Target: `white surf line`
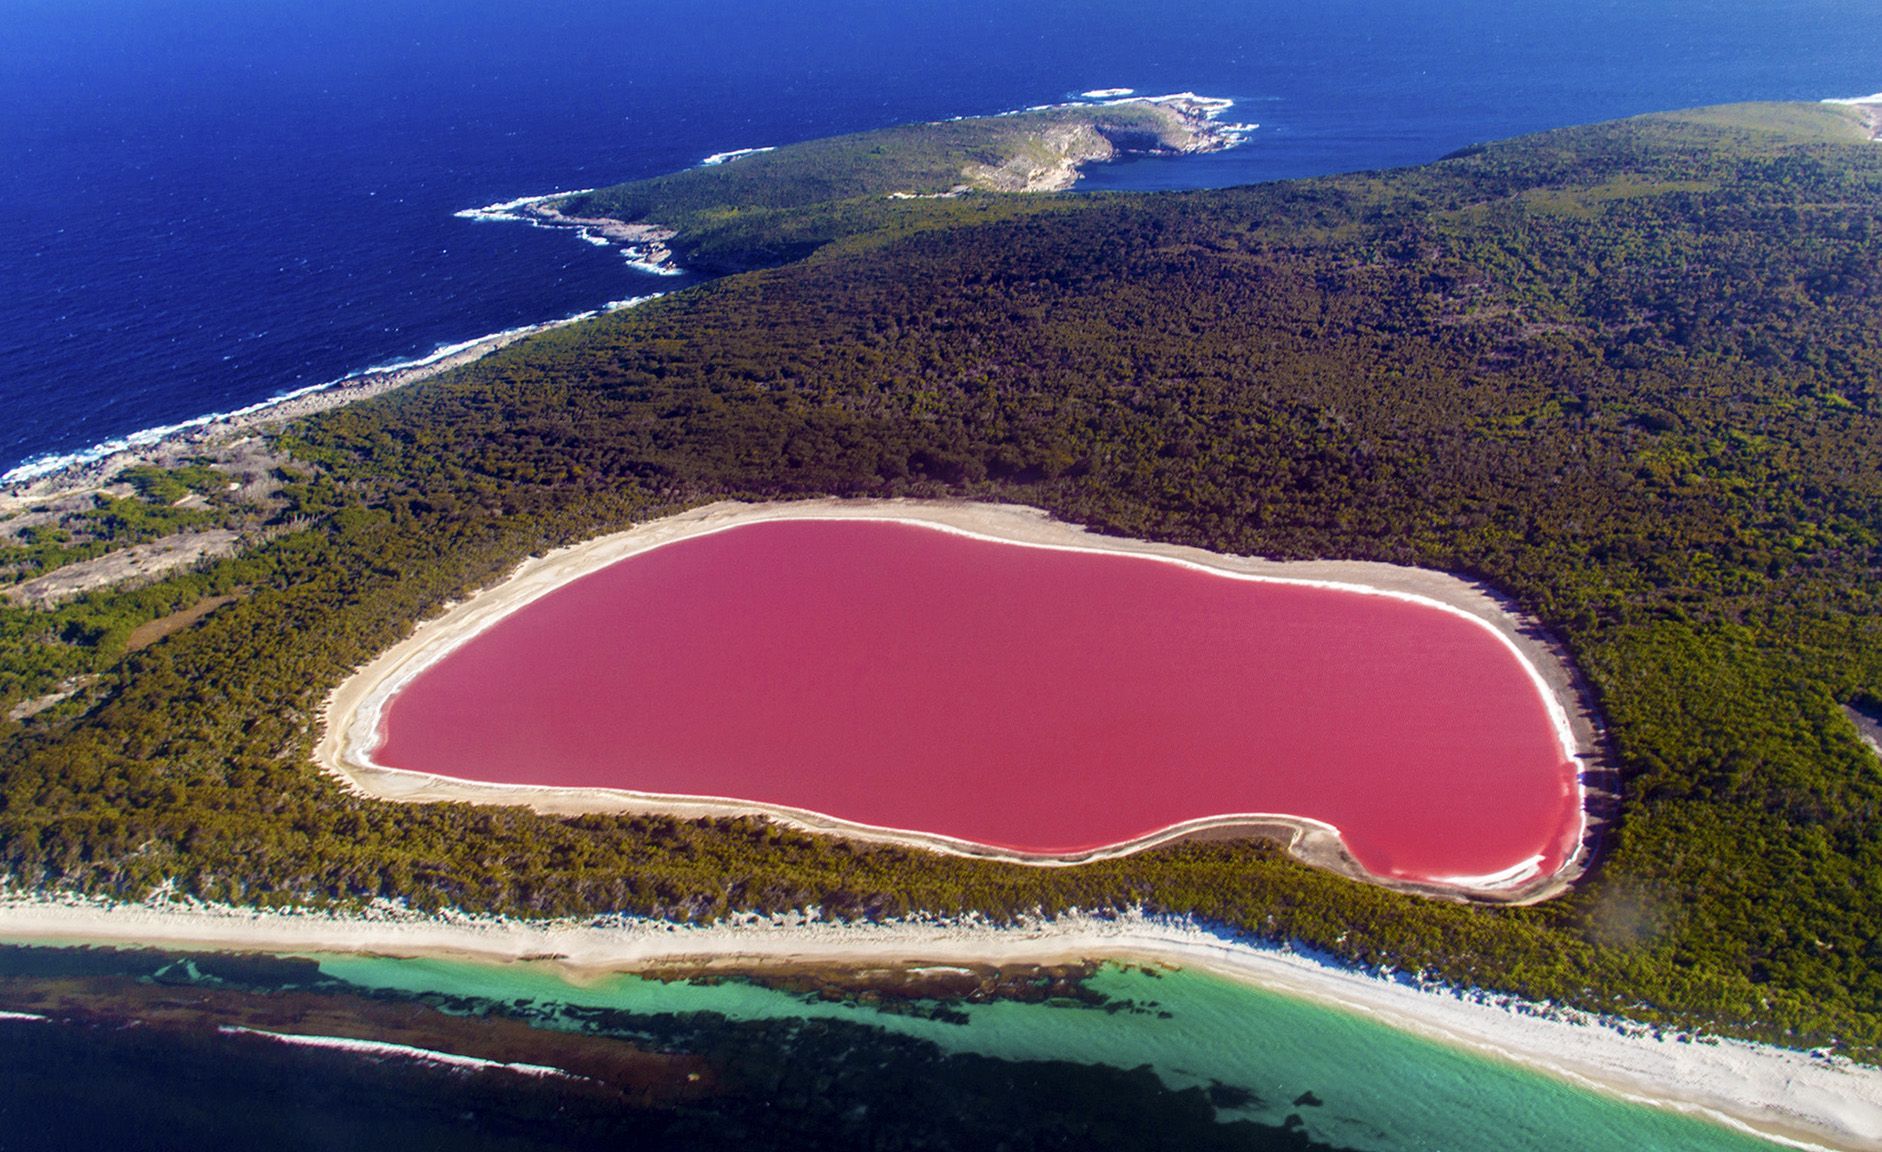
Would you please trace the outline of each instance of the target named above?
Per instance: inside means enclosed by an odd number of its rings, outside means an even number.
[[[1239,571],[1218,564],[1161,553],[1154,542],[1100,538],[1078,527],[1054,521],[1038,510],[998,505],[899,505],[890,513],[873,511],[878,501],[841,508],[788,503],[739,506],[723,524],[703,521],[717,505],[650,522],[548,554],[533,571],[520,571],[488,590],[523,587],[524,594],[500,600],[469,627],[423,642],[386,673],[374,678],[372,667],[398,651],[383,654],[336,689],[327,706],[329,728],[316,756],[344,781],[367,795],[379,795],[348,773],[350,767],[416,780],[430,779],[517,797],[580,793],[621,798],[637,805],[674,811],[731,809],[777,816],[813,830],[836,830],[958,854],[1048,866],[1081,864],[1132,854],[1210,827],[1283,822],[1304,832],[1319,830],[1343,839],[1338,828],[1322,820],[1286,813],[1218,814],[1176,824],[1118,844],[1083,853],[1031,853],[1010,851],[942,834],[878,826],[805,809],[729,797],[651,793],[601,787],[565,787],[478,781],[381,765],[372,758],[383,741],[380,729],[385,707],[416,678],[502,620],[583,575],[667,546],[759,523],[798,521],[851,521],[907,524],[976,540],[1051,551],[1152,560],[1217,577],[1380,597],[1440,611],[1488,632],[1515,659],[1543,703],[1564,762],[1578,766],[1584,752],[1564,706],[1528,654],[1509,635],[1481,615],[1422,594],[1355,582]],[[1571,849],[1551,877],[1540,876],[1541,854],[1497,872],[1475,877],[1411,879],[1365,873],[1382,882],[1436,885],[1493,895],[1557,876],[1577,866],[1588,827],[1587,785],[1579,768],[1574,773],[1578,822]],[[1107,543],[1056,543],[979,530],[937,519],[953,510],[1009,519],[1031,514],[1027,527],[1054,526]],[[602,553],[595,564],[560,578],[539,578],[549,563],[579,550]],[[333,702],[362,677],[373,687],[334,730]],[[683,529],[676,534],[660,535],[659,527]],[[449,611],[427,623],[441,626]]]
[[[1190,105],[1200,108],[1203,116],[1223,138],[1226,146],[1231,147],[1243,143],[1248,135],[1261,127],[1258,123],[1221,123],[1221,118],[1237,105],[1232,98],[1204,96],[1190,91],[1153,96],[1136,95],[1131,88],[1099,89],[1079,94],[1082,101],[1105,107],[1123,106],[1138,103],[1157,105]],[[1073,105],[1043,105],[1034,110],[1047,110],[1055,107],[1080,106]]]
[[[598,247],[618,247],[629,267],[646,274],[670,277],[684,275],[686,271],[671,263],[646,259],[647,249],[641,245],[604,236],[587,223],[577,221],[549,219],[524,210],[530,207],[565,198],[593,193],[598,189],[589,188],[525,196],[477,208],[458,210],[453,217],[483,222],[512,222],[551,231],[573,231],[579,240]],[[721,156],[738,155],[771,149],[748,149],[736,154],[720,154]],[[706,163],[715,162],[709,157]]]
[[[596,188],[582,188],[520,197],[454,213],[454,217],[485,222],[515,222],[550,230],[573,230],[581,241],[602,247],[620,246],[630,267],[648,274],[670,276],[685,274],[678,266],[642,259],[635,246],[610,239],[581,224],[545,219],[525,209],[561,199],[595,193]],[[1190,92],[1141,97],[1131,88],[1099,88],[1080,93],[1077,101],[1010,110],[993,115],[1010,116],[1025,112],[1075,107],[1118,106],[1135,103],[1158,104],[1188,104],[1200,108],[1203,118],[1211,123],[1224,148],[1242,143],[1248,134],[1261,127],[1257,124],[1217,123],[1222,115],[1234,106],[1234,100],[1220,97],[1206,97]],[[776,151],[779,146],[762,146],[727,150],[707,155],[697,167],[717,167],[746,157]],[[949,122],[980,118],[977,114],[948,117]],[[926,198],[930,197],[891,193],[893,198]]]
[[[1153,96],[1136,95],[1132,89],[1095,89],[1072,100],[1021,107],[990,114],[995,117],[1009,117],[1030,113],[1074,108],[1111,107],[1140,103],[1149,104],[1192,104],[1200,109],[1204,120],[1209,121],[1221,140],[1223,148],[1238,146],[1246,141],[1249,134],[1260,128],[1258,123],[1219,123],[1220,118],[1235,105],[1235,101],[1225,97],[1207,97],[1191,92],[1171,93]],[[984,114],[965,114],[946,118],[943,123],[985,118]],[[1098,95],[1112,92],[1123,94],[1114,98]]]
[[[28,459],[0,475],[0,487],[21,484],[109,458],[120,453],[157,446],[183,433],[262,414],[305,397],[370,381],[376,377],[423,369],[485,344],[497,345],[642,304],[665,294],[659,292],[610,301],[598,307],[548,321],[514,327],[443,345],[421,356],[366,367],[324,382],[300,387],[236,409],[206,414],[170,424],[155,426],[96,443],[88,448],[61,454],[45,454]]]
[[[44,1015],[11,1011],[0,1011],[0,1022],[50,1022],[50,1018]]]
[[[558,1067],[525,1063],[500,1061],[387,1042],[371,1041],[342,1037],[282,1033],[234,1025],[223,1025],[217,1029],[221,1034],[255,1036],[298,1047],[343,1051],[371,1057],[398,1058],[468,1070],[506,1070],[529,1076],[581,1079]]]
[[[705,167],[717,166],[749,156],[775,151],[777,146],[758,147],[737,149],[712,154],[700,161],[700,166]]]
[[[585,188],[525,196],[477,208],[461,210],[453,213],[454,217],[474,220],[530,223],[546,227],[536,218],[518,210],[553,200],[594,193],[597,189]]]
[[[178,434],[223,421],[247,417],[307,395],[331,389],[376,374],[423,366],[432,358],[507,335],[531,332],[584,319],[652,298],[647,296],[613,302],[557,320],[505,330],[446,346],[424,357],[366,368],[317,384],[304,386],[237,409],[211,413],[110,438],[79,450],[36,454],[0,474],[0,486],[24,483],[136,449],[152,447]],[[596,188],[581,188],[519,197],[452,213],[457,218],[487,222],[512,222],[549,230],[575,231],[578,239],[597,246],[616,245],[585,226],[544,220],[521,209],[554,200],[593,193]],[[1204,118],[1213,121],[1235,105],[1233,100],[1185,92],[1155,96],[1131,96],[1132,89],[1096,89],[1081,94],[1080,102],[1042,105],[995,114],[1003,116],[1066,107],[1088,106],[1095,100],[1102,104],[1193,102],[1204,109]],[[646,274],[666,276],[684,275],[684,269],[639,258],[630,245],[620,245],[629,267]],[[777,145],[717,152],[703,159],[700,166],[716,166],[747,156],[776,150]],[[1259,124],[1215,124],[1229,147],[1242,142]],[[1869,100],[1828,101],[1824,103],[1863,103]],[[957,121],[979,117],[958,115],[947,119]]]

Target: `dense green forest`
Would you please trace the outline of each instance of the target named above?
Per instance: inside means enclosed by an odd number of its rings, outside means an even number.
[[[44,615],[5,609],[3,705],[82,665],[98,682],[26,723],[0,724],[0,858],[16,885],[141,896],[162,883],[210,899],[267,904],[374,899],[529,915],[636,911],[683,918],[810,905],[840,916],[1144,905],[1476,985],[1736,1034],[1882,1055],[1882,766],[1838,705],[1882,695],[1882,154],[1850,111],[1784,105],[1645,118],[1487,145],[1418,169],[1202,193],[1049,197],[963,223],[957,201],[901,201],[893,227],[521,343],[445,377],[294,425],[279,443],[301,460],[269,541],[203,571],[132,593],[95,593],[64,611],[122,623],[238,586],[249,591],[193,628],[121,658],[108,632],[31,630]],[[1598,692],[1625,778],[1624,812],[1595,872],[1571,895],[1531,908],[1481,908],[1421,899],[1311,871],[1264,844],[1188,844],[1072,869],[1031,869],[813,837],[749,819],[706,823],[371,802],[350,796],[309,766],[323,697],[352,670],[451,599],[497,578],[523,556],[705,501],[813,494],[959,496],[1030,503],[1098,529],[1243,553],[1376,559],[1446,568],[1490,581],[1564,637]]]

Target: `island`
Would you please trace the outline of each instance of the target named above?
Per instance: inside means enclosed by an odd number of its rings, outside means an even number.
[[[504,341],[479,357],[326,410],[210,430],[7,493],[0,551],[0,939],[304,954],[369,990],[414,978],[362,957],[476,958],[568,970],[605,1024],[604,973],[684,972],[783,981],[874,1002],[907,979],[1112,990],[1204,970],[1279,984],[1529,1065],[1738,1124],[1677,1140],[1771,1137],[1859,1149],[1882,1130],[1881,761],[1863,734],[1882,708],[1882,343],[1874,239],[1882,233],[1882,158],[1871,104],[1740,105],[1660,114],[1473,146],[1422,167],[1212,191],[1104,196],[998,190],[1063,182],[1065,163],[1125,129],[1017,116],[896,130],[923,162],[858,137],[747,154],[669,177],[547,202],[569,220],[672,229],[661,243],[709,283]],[[1051,863],[929,847],[755,812],[474,803],[446,794],[389,798],[321,765],[334,695],[374,662],[579,547],[717,507],[812,503],[1004,509],[1119,548],[1440,574],[1495,604],[1528,652],[1550,651],[1569,690],[1550,694],[1583,728],[1584,866],[1534,901],[1469,899],[1291,855],[1289,830],[1248,826]],[[451,1021],[379,1007],[350,1040],[459,1053],[519,1079],[556,1064],[515,1020],[536,988],[466,998]],[[76,976],[30,949],[17,958],[11,1028],[67,1028],[70,981],[105,987],[135,1020],[178,1010],[147,992],[154,971],[233,1001],[180,959],[102,961]],[[697,1036],[639,1067],[675,1102],[733,1066]],[[267,1011],[263,996],[220,1041],[276,1059],[287,1037],[332,1037]],[[635,1054],[584,1049],[582,1068],[625,1092]],[[1101,105],[1078,113],[1174,127],[1169,105]],[[982,187],[965,190],[959,134],[985,130]],[[1200,1083],[1173,1105],[1212,1117],[1235,1100]],[[230,976],[308,994],[313,975]]]

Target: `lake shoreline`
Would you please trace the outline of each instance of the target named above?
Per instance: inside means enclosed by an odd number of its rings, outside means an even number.
[[[1076,914],[1003,926],[977,920],[853,924],[755,916],[703,926],[619,917],[580,921],[524,921],[451,915],[423,916],[388,907],[360,914],[262,911],[196,904],[114,904],[16,896],[0,900],[0,940],[19,944],[171,947],[186,950],[356,954],[552,964],[575,985],[609,974],[688,964],[732,974],[789,965],[1045,964],[1104,960],[1197,969],[1332,1007],[1612,1095],[1702,1117],[1799,1148],[1882,1149],[1882,1069],[1759,1044],[1668,1033],[1547,1005],[1338,966],[1315,956],[1214,933],[1194,923],[1129,913],[1103,916]]]
[[[1297,859],[1347,876],[1429,896],[1507,903],[1529,903],[1558,894],[1579,878],[1598,848],[1611,771],[1598,718],[1572,664],[1558,644],[1485,589],[1445,573],[1370,562],[1328,561],[1280,562],[1099,535],[1023,506],[945,501],[824,499],[760,504],[721,502],[646,523],[525,561],[512,575],[418,626],[411,636],[366,665],[329,696],[315,763],[359,794],[386,800],[525,805],[543,813],[656,812],[691,818],[757,814],[818,832],[1018,863],[1055,866],[1112,858],[1195,835],[1262,835],[1284,839]],[[753,523],[813,519],[899,521],[974,537],[1040,548],[1141,556],[1247,580],[1312,586],[1389,597],[1441,609],[1490,630],[1518,656],[1548,706],[1565,759],[1578,765],[1580,828],[1562,866],[1548,876],[1523,873],[1419,882],[1374,875],[1354,862],[1332,825],[1288,813],[1235,813],[1193,820],[1093,851],[1068,854],[1008,852],[939,835],[863,825],[811,811],[725,798],[658,795],[615,789],[485,783],[385,767],[372,760],[384,707],[412,680],[492,625],[559,587],[616,562],[664,545]]]

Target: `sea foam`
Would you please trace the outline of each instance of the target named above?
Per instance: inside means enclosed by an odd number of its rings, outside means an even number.
[[[532,227],[557,231],[574,231],[578,239],[598,247],[612,247],[617,242],[582,224],[547,219],[524,210],[532,206],[563,198],[592,193],[596,189],[577,189],[522,197],[477,208],[465,209],[454,213],[454,217],[482,222],[520,222]],[[665,276],[683,275],[685,271],[670,262],[651,258],[646,248],[632,244],[620,244],[622,254],[630,268],[647,274]],[[717,154],[703,162],[707,164],[721,163],[727,158],[772,149],[764,148]]]
[[[1223,116],[1237,104],[1228,97],[1210,97],[1187,91],[1150,96],[1137,95],[1132,88],[1102,88],[1080,93],[1076,101],[1033,105],[994,114],[1001,116],[1010,116],[1068,108],[1089,106],[1114,107],[1136,104],[1185,104],[1197,108],[1227,148],[1245,142],[1246,136],[1261,127],[1258,123],[1221,122]],[[949,122],[977,118],[967,115],[947,118]]]
[[[700,162],[701,166],[716,166],[748,156],[774,151],[777,146],[766,146],[731,150],[713,154],[705,158]]]
[[[530,1076],[579,1079],[561,1068],[545,1065],[500,1061],[399,1044],[320,1035],[288,1034],[225,1024],[217,1029],[221,1034],[254,1036],[297,1047],[344,1051],[366,1056],[404,1059],[468,1070],[504,1070]]]

